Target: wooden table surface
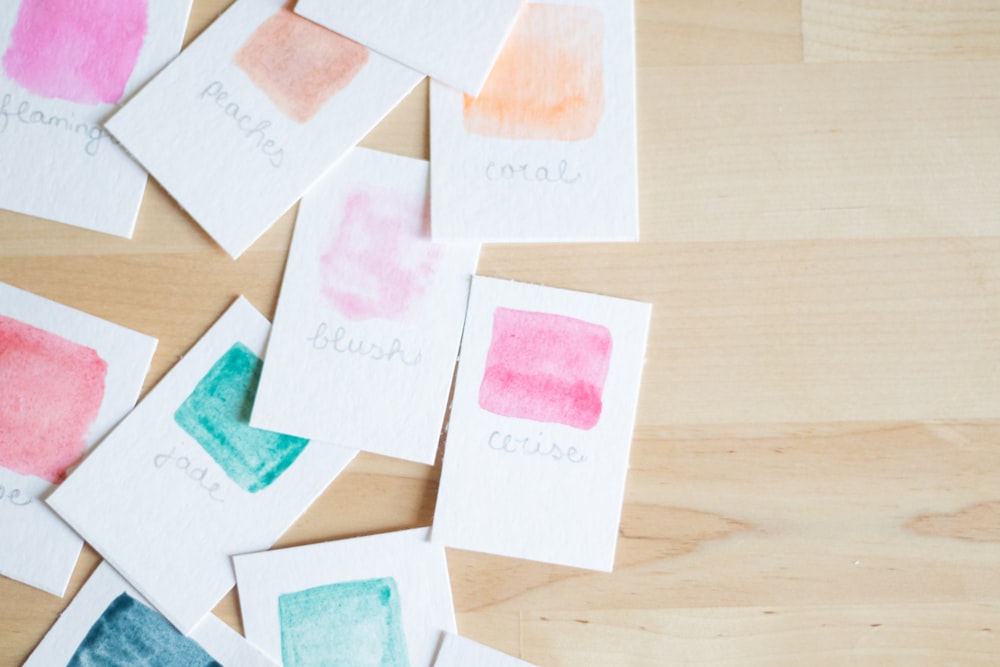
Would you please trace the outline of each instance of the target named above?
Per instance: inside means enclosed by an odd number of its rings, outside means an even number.
[[[452,550],[448,554],[460,633],[540,665],[775,665],[1000,664],[1000,325],[1000,1],[991,0],[637,0],[642,243],[621,245],[486,246],[479,273],[650,301],[654,314],[614,573],[602,574]],[[274,311],[295,210],[288,213],[237,262],[228,258],[158,186],[150,182],[133,241],[122,240],[0,211],[0,280],[160,338],[146,390],[156,382],[241,292],[269,317]],[[277,545],[288,546],[425,525],[432,520],[439,469],[362,454]],[[0,578],[0,665],[20,664],[99,562],[87,546],[64,600]],[[424,158],[428,154],[426,82],[365,140],[363,145]],[[193,37],[228,4],[228,0],[195,0],[188,36]],[[216,612],[239,628],[237,598],[231,593]],[[0,549],[18,548],[0,537]]]

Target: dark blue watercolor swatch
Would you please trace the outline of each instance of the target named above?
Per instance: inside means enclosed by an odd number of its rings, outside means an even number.
[[[408,654],[403,630],[399,594],[395,580],[389,577],[327,585],[281,595],[278,600],[281,631],[282,658],[284,667],[409,667]]]
[[[121,593],[105,610],[89,631],[75,652],[67,667],[222,667],[197,643],[181,634],[162,616],[126,593]]]
[[[310,441],[305,439],[256,428],[249,426],[249,418],[257,390],[263,363],[251,350],[241,343],[236,343],[218,360],[174,414],[175,422],[196,440],[234,482],[247,491],[255,493],[269,486],[294,462]]]

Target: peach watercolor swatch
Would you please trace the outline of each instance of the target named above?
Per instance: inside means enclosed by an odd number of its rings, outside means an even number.
[[[524,8],[479,97],[464,96],[464,124],[467,132],[497,138],[578,141],[594,136],[604,112],[603,60],[604,26],[603,14],[597,9],[564,5],[528,4]]]
[[[279,12],[261,24],[234,56],[234,63],[247,74],[256,86],[263,91],[284,114],[299,123],[305,123],[317,114],[326,102],[347,86],[368,62],[369,52],[364,46],[320,26],[293,13],[288,2]]]
[[[401,320],[431,285],[438,261],[443,257],[441,247],[431,243],[428,230],[429,220],[426,199],[420,196],[406,196],[390,191],[360,188],[347,195],[338,230],[320,260],[323,295],[330,305],[346,317],[355,320],[376,318]]]
[[[0,316],[0,465],[21,474],[33,475],[54,483],[62,481],[68,467],[74,464],[86,449],[86,436],[99,411],[103,401],[108,364],[93,349],[8,317]]]
[[[479,406],[485,410],[499,415],[550,423],[558,423],[588,431],[598,423],[602,410],[602,394],[610,363],[612,344],[611,332],[604,326],[561,315],[498,307],[494,312],[492,337],[479,394]]]
[[[3,58],[3,67],[7,76],[34,94],[84,104],[115,103],[120,101],[138,58],[147,33],[148,9],[147,0],[22,0],[10,44]]]

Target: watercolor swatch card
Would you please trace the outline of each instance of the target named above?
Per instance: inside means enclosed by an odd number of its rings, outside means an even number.
[[[435,240],[526,241],[633,241],[638,239],[635,79],[633,11],[632,0],[568,0],[564,3],[534,2],[525,5],[481,93],[474,98],[438,82],[431,82],[432,221]]]
[[[285,0],[237,0],[219,19],[105,125],[182,206],[233,258],[240,255],[328,169],[372,128],[424,77],[420,74],[293,13]]]
[[[277,665],[215,616],[209,615],[193,631],[190,636],[184,636],[161,615],[149,607],[147,601],[105,562],[100,564],[81,590],[26,661],[24,667],[52,667],[60,664],[69,667],[135,667],[139,665],[152,666],[217,667],[273,667]]]
[[[0,282],[0,531],[8,547],[0,549],[0,574],[57,595],[63,595],[84,542],[46,506],[43,500],[94,443],[101,439],[135,405],[157,344],[157,340]]]
[[[482,667],[534,667],[533,665],[471,640],[451,633],[445,636],[434,667],[467,667],[471,666]]]
[[[460,339],[471,276],[475,272],[479,248],[472,244],[441,245],[430,242],[427,191],[428,167],[425,161],[357,148],[310,190],[301,203],[251,425],[433,465],[435,459]]]
[[[444,550],[427,541],[428,529],[421,528],[234,557],[243,623],[248,640],[287,667],[322,665],[376,665],[382,667],[431,667],[443,633],[456,631],[448,571]]]
[[[125,99],[175,55],[181,45],[192,0],[157,1],[153,0],[8,0],[0,5],[0,184],[0,207],[118,236],[131,237],[146,181],[146,173],[108,135],[100,123]]]
[[[649,304],[477,276],[473,281],[454,393],[432,535],[434,541],[446,546],[603,571],[612,570],[651,308]]]
[[[269,548],[353,458],[355,451],[250,427],[248,419],[262,364],[260,357],[270,325],[245,299],[239,299],[51,497],[47,502],[162,613],[187,634],[234,584],[231,555]]]
[[[294,8],[297,13],[446,84],[473,95],[479,93],[512,27],[524,0],[478,0],[472,3],[465,0],[379,0],[298,0]]]

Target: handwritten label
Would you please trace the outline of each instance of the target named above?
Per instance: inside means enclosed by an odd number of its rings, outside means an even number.
[[[318,326],[315,334],[306,338],[313,350],[329,350],[337,353],[355,355],[366,358],[372,361],[382,361],[391,362],[396,359],[406,366],[416,366],[420,364],[422,359],[422,354],[418,351],[415,356],[408,357],[399,338],[394,338],[389,347],[352,338],[345,328],[339,326],[333,331],[332,335],[328,335],[328,326],[326,322],[321,322]]]
[[[550,459],[554,461],[562,461],[573,464],[585,463],[588,459],[573,446],[565,448],[548,438],[540,431],[536,437],[493,431],[487,439],[487,446],[492,450],[509,454],[519,454],[531,457],[536,456],[542,459]]]
[[[270,120],[255,121],[251,115],[243,112],[239,103],[229,100],[229,94],[220,81],[213,81],[200,94],[199,98],[213,100],[217,108],[221,110],[223,114],[231,119],[240,132],[255,148],[267,157],[271,165],[275,168],[280,168],[284,158],[284,152],[274,139],[268,138],[267,131],[273,124]]]
[[[523,163],[522,164],[489,162],[485,169],[485,178],[490,181],[515,181],[549,183],[555,183],[571,185],[579,181],[582,176],[580,172],[570,175],[570,168],[566,160],[561,160],[556,167],[551,169],[547,166],[540,166]]]
[[[226,502],[216,494],[221,488],[219,483],[206,484],[204,480],[207,475],[208,469],[204,467],[192,467],[193,463],[188,457],[175,455],[176,448],[172,448],[170,452],[156,455],[153,461],[155,469],[174,469],[178,471],[205,491],[212,500],[218,502]]]
[[[72,116],[67,117],[48,114],[41,110],[32,108],[31,103],[27,101],[15,102],[11,94],[5,94],[0,102],[0,133],[6,132],[12,123],[19,125],[31,126],[51,129],[82,136],[84,152],[89,156],[96,156],[104,138],[109,136],[104,129],[95,123],[90,123],[76,120]]]
[[[32,498],[26,495],[22,495],[22,490],[17,488],[7,489],[4,485],[0,484],[0,502],[5,502],[14,506],[20,507],[28,505],[32,502]]]

